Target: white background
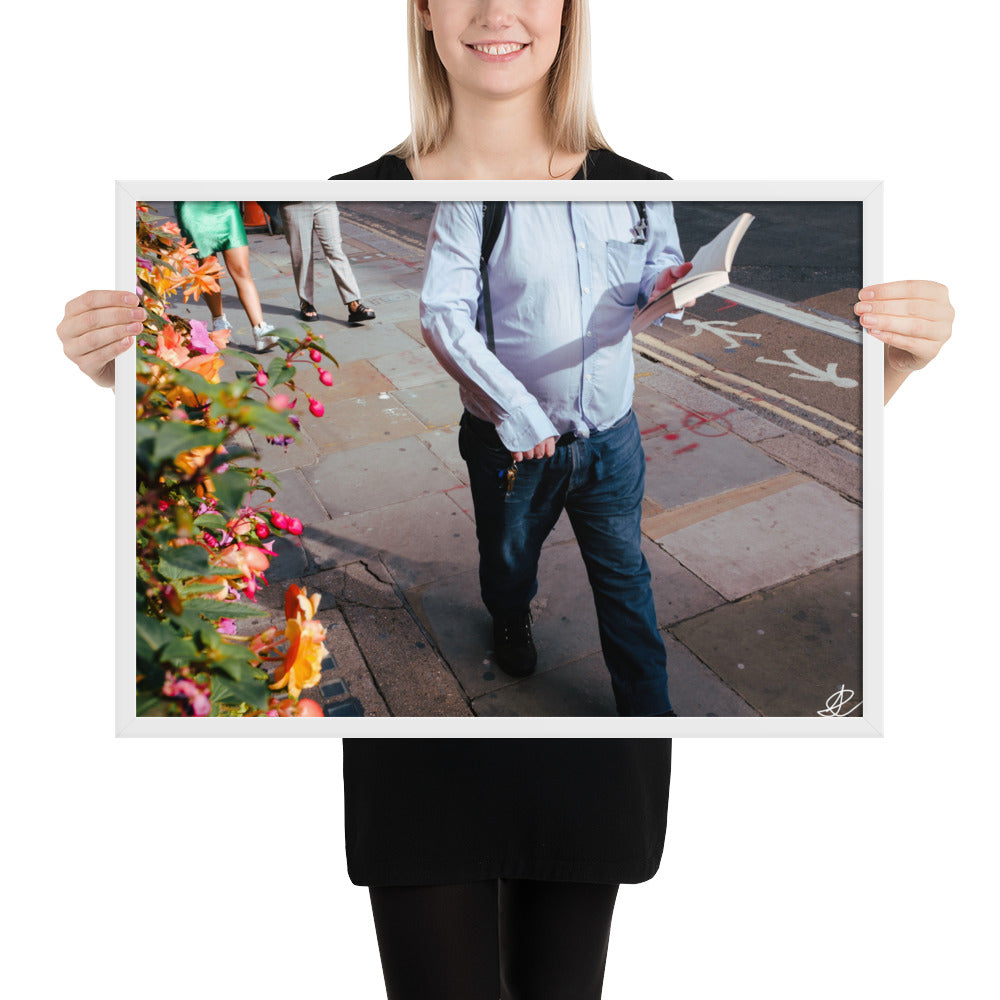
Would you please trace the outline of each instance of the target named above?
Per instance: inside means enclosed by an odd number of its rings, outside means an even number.
[[[402,2],[266,4],[246,1],[195,6],[106,3],[29,7],[10,33],[4,65],[4,342],[7,346],[4,655],[7,709],[3,723],[4,943],[17,997],[54,997],[94,991],[105,997],[383,997],[366,891],[349,885],[344,865],[338,740],[115,740],[113,735],[112,514],[112,399],[76,373],[60,352],[53,330],[69,297],[113,279],[113,181],[119,177],[319,179],[375,158],[407,132]],[[664,866],[653,881],[620,892],[605,997],[771,998],[982,996],[993,977],[985,952],[995,933],[995,754],[988,738],[998,686],[992,603],[997,555],[992,389],[996,315],[988,307],[996,268],[984,235],[996,227],[991,124],[970,108],[985,95],[994,54],[972,4],[771,3],[655,4],[594,2],[597,109],[608,139],[618,151],[684,179],[885,179],[886,277],[931,277],[949,285],[958,314],[953,340],[930,369],[913,376],[887,410],[885,739],[854,740],[677,740]]]

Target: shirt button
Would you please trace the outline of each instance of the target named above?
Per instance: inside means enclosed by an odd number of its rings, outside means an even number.
[[[578,245],[579,249],[583,250],[586,246],[584,242],[579,242]]]
[[[588,330],[587,332],[586,330],[586,337],[590,338],[594,337],[592,331]]]
[[[584,287],[583,289],[583,293],[589,295],[590,291],[589,287]]]
[[[592,376],[589,374],[588,373],[585,377],[586,381],[590,382],[592,380]]]

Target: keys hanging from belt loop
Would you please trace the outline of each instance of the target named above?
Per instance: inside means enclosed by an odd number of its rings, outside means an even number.
[[[517,473],[517,462],[513,460],[511,464],[508,468],[500,470],[498,474],[499,482],[499,486],[505,493],[509,494],[513,488]]]

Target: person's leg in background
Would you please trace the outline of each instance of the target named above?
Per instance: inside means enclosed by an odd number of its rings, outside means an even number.
[[[239,299],[252,327],[260,328],[263,323],[263,315],[259,295],[250,270],[249,248],[245,246],[223,250],[222,254],[227,269],[235,285]]]
[[[360,289],[343,246],[340,226],[339,211],[335,202],[313,202],[314,214],[314,225],[319,242],[331,270],[343,302],[347,305],[349,314],[348,319],[351,325],[376,318],[374,311],[362,303]]]
[[[313,202],[300,202],[281,205],[281,217],[283,232],[289,248],[295,286],[300,302],[300,308],[303,319],[315,318],[315,311],[313,307],[314,285],[314,276],[312,254],[313,228]],[[311,311],[313,316],[306,315]]]

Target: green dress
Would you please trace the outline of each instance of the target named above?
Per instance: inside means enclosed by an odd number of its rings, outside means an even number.
[[[203,259],[225,250],[246,246],[248,242],[237,202],[205,201],[174,202],[175,215],[182,233],[197,249],[197,256]]]

